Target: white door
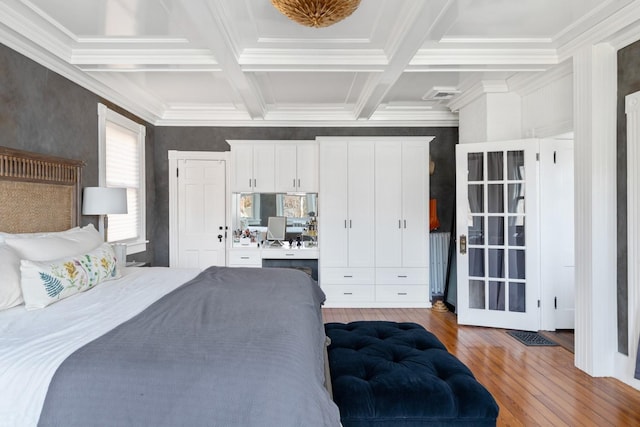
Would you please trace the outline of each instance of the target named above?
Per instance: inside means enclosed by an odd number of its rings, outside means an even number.
[[[210,266],[225,266],[226,250],[226,165],[224,160],[202,160],[180,159],[178,163],[177,209],[178,223],[178,267],[195,268],[203,269]]]
[[[540,142],[540,222],[541,238],[540,243],[541,251],[542,314],[542,322],[541,329],[547,330],[564,329],[575,329],[575,298],[574,283],[575,279],[574,220],[574,187],[573,140],[565,140],[545,139]]]
[[[254,181],[253,192],[275,192],[275,146],[271,143],[258,142],[258,143],[253,144],[253,177]]]
[[[538,222],[538,167],[536,159],[538,140],[514,141],[457,145],[456,149],[457,191],[457,233],[458,323],[463,324],[525,330],[538,330],[540,325],[539,233]]]
[[[402,256],[404,267],[427,267],[429,263],[429,237],[428,233],[429,207],[429,175],[428,171],[429,153],[429,145],[423,141],[417,142],[402,142],[402,179],[403,233]]]
[[[297,153],[296,144],[290,143],[277,143],[275,146],[275,166],[274,170],[275,178],[275,192],[295,192],[297,189],[297,176],[296,172],[297,166]]]
[[[297,152],[297,191],[303,192],[318,193],[318,147],[316,143],[301,143],[296,144]]]
[[[375,231],[374,216],[374,199],[375,195],[374,176],[374,144],[369,141],[348,142],[348,217],[345,225],[348,229],[348,267],[375,267],[375,258],[374,235]],[[318,203],[323,204],[322,199]]]
[[[231,190],[235,192],[253,192],[254,186],[253,161],[253,146],[248,144],[235,144],[231,152],[233,157],[232,177],[232,186]]]
[[[320,253],[320,261],[322,268],[333,267],[348,267],[348,239],[349,235],[347,226],[348,216],[348,192],[347,183],[348,179],[347,142],[341,141],[337,142],[327,142],[320,145],[320,182],[321,194],[318,201],[319,217],[319,228],[318,232]]]
[[[402,197],[402,153],[401,146],[395,141],[377,141],[375,145],[375,241],[376,248],[375,255],[375,267],[402,267],[403,240],[402,231],[403,224]]]

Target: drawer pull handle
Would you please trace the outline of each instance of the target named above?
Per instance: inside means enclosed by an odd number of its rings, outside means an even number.
[[[250,257],[248,256],[241,256],[240,258],[244,260],[250,259]]]
[[[345,275],[342,277],[347,278],[353,278],[353,276],[351,275]]]
[[[343,295],[353,295],[353,293],[351,292],[344,292]]]
[[[405,292],[400,292],[398,293],[397,294],[397,295],[401,296],[405,296],[408,294]]]
[[[285,256],[295,256],[295,254],[293,253],[286,253]]]
[[[399,275],[396,277],[401,278],[406,278],[409,276],[405,275]]]

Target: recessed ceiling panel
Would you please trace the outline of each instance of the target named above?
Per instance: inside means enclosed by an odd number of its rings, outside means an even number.
[[[102,36],[127,37],[140,36],[144,37],[161,36],[182,36],[182,30],[174,27],[171,22],[171,16],[164,6],[164,2],[156,0],[32,0],[31,4],[35,6],[36,10],[48,20],[52,20],[63,27],[69,32],[78,37]]]
[[[137,72],[123,74],[122,78],[126,80],[131,84],[139,87],[144,91],[151,94],[159,101],[166,104],[209,104],[213,105],[224,104],[232,104],[234,100],[234,92],[226,78],[221,73],[203,72],[180,72],[176,73],[166,72]]]
[[[333,105],[346,103],[351,98],[353,93],[361,84],[358,78],[359,73],[343,72],[333,72],[329,73],[309,72],[294,73],[290,72],[274,72],[270,73],[261,73],[257,78],[262,88],[263,97],[268,104],[294,104],[309,105],[310,101],[314,104],[328,104]]]
[[[458,18],[445,35],[451,37],[513,38],[550,38],[556,35],[572,23],[602,3],[603,0],[459,0]]]

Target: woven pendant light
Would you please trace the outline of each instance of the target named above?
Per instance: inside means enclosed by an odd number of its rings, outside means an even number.
[[[315,28],[326,27],[336,23],[351,15],[357,8],[360,4],[360,0],[271,0],[271,2],[279,11],[292,20],[302,25]]]

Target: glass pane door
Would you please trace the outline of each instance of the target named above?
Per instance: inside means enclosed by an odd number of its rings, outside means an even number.
[[[539,282],[535,273],[532,281],[529,263],[536,259],[526,256],[531,249],[528,235],[531,231],[532,217],[536,217],[536,191],[530,193],[529,179],[537,180],[535,149],[516,141],[515,143],[470,144],[466,146],[458,146],[458,238],[464,247],[459,247],[458,260],[458,310],[461,323],[468,320],[469,324],[537,330],[536,315],[528,316],[529,312],[536,314]],[[533,155],[527,163],[527,148]]]

